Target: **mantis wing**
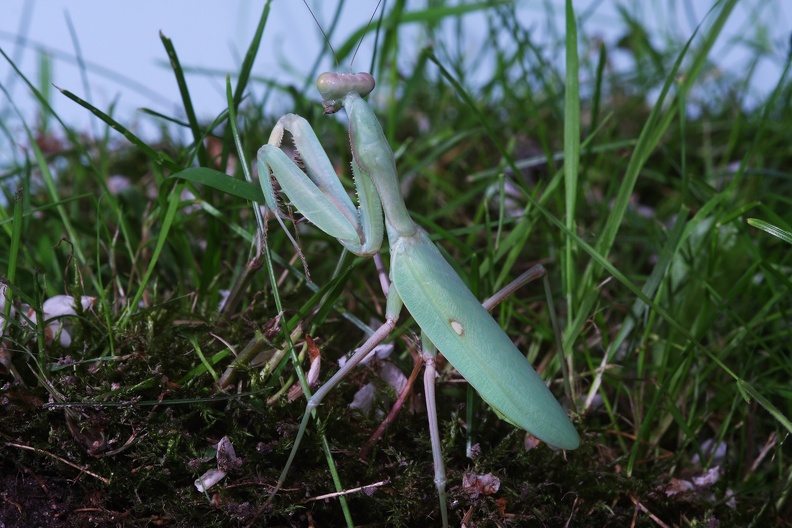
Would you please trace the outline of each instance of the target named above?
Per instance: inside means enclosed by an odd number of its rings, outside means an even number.
[[[484,308],[442,256],[423,230],[419,229],[414,236],[399,237],[391,247],[391,277],[400,297],[422,330],[452,364],[478,392],[484,400],[503,417],[552,446],[570,450],[579,447],[579,436],[565,412],[542,380],[503,330]]]

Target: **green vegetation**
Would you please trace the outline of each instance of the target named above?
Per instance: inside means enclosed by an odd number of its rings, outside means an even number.
[[[759,103],[746,100],[750,79],[716,75],[710,54],[737,0],[718,2],[689,43],[655,37],[625,10],[621,49],[634,63],[629,73],[612,69],[611,50],[568,22],[565,41],[540,47],[508,3],[443,4],[417,9],[399,1],[388,5],[379,22],[348,36],[336,50],[340,64],[348,62],[361,36],[378,46],[372,73],[379,83],[371,97],[396,156],[408,206],[477,295],[484,298],[539,261],[549,270],[553,307],[538,284],[527,286],[498,306],[496,316],[572,415],[583,441],[579,450],[558,454],[543,446],[527,451],[525,437],[471,395],[449,365],[438,381],[439,416],[448,476],[451,524],[531,526],[788,526],[792,469],[783,447],[792,415],[790,326],[792,101],[787,58],[776,86]],[[269,3],[240,70],[229,82],[230,110],[210,122],[199,122],[177,51],[162,37],[183,96],[184,115],[150,117],[190,131],[190,144],[176,141],[163,124],[163,138],[151,144],[73,94],[65,93],[109,125],[100,137],[84,135],[48,112],[49,79],[35,89],[42,106],[39,126],[0,124],[7,143],[25,144],[24,155],[0,170],[7,207],[0,209],[0,270],[8,324],[0,348],[0,429],[3,499],[0,520],[8,526],[246,526],[258,516],[259,525],[344,525],[340,499],[310,500],[323,494],[375,485],[343,496],[355,525],[413,526],[438,523],[439,515],[420,383],[364,463],[357,456],[383,418],[348,411],[357,389],[380,378],[372,370],[359,369],[324,401],[273,509],[259,511],[285,462],[305,404],[285,397],[298,378],[292,357],[299,353],[307,370],[309,334],[323,357],[321,381],[336,370],[336,360],[362,342],[368,322],[381,320],[384,304],[372,260],[349,258],[334,239],[303,223],[297,229],[305,265],[278,224],[269,223],[265,250],[256,244],[256,223],[243,174],[278,117],[261,114],[263,103],[276,92],[293,98],[289,109],[309,119],[348,184],[350,155],[344,122],[324,116],[313,88],[287,88],[252,76]],[[202,494],[192,482],[215,465],[214,445],[227,435],[243,464]],[[43,301],[62,294],[95,297],[93,307],[62,318],[68,329],[29,324],[46,319]],[[417,330],[405,311],[397,329],[393,360],[407,376],[413,370]],[[491,38],[476,53],[454,42],[464,41],[458,19],[473,11],[483,12]],[[407,56],[398,33],[416,23],[431,46]],[[462,485],[464,473],[497,476],[501,489],[489,495]],[[190,180],[171,176],[194,166],[234,174],[219,191],[209,171],[194,171]],[[256,361],[241,363],[224,391],[218,387],[234,357],[243,353]],[[382,384],[377,408],[387,413],[397,396]],[[472,429],[475,458],[466,457],[467,436]],[[756,63],[771,52],[754,46]],[[560,343],[553,329],[554,315],[562,328]],[[565,65],[554,60],[567,49]]]

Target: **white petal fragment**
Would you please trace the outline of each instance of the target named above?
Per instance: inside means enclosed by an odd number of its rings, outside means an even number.
[[[217,467],[209,470],[195,480],[194,484],[197,490],[202,493],[208,490],[223,479],[229,471],[240,468],[243,462],[242,459],[237,458],[232,443],[228,437],[224,436],[216,446]]]
[[[195,480],[194,484],[199,492],[203,493],[216,484],[226,476],[226,472],[220,470],[215,468],[209,470],[200,477]]]
[[[373,383],[369,383],[357,391],[353,399],[353,402],[349,404],[349,408],[360,412],[365,415],[368,415],[373,407],[375,399],[376,387]]]
[[[404,373],[395,365],[389,361],[382,364],[380,372],[380,376],[394,391],[398,396],[402,393],[407,385],[408,380]]]

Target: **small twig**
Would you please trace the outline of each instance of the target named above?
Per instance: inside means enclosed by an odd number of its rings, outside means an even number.
[[[233,313],[236,309],[248,284],[257,271],[265,264],[257,253],[246,263],[240,274],[236,279],[225,301],[219,309],[219,313],[225,315]]]
[[[339,492],[323,495],[306,499],[302,502],[304,503],[340,497],[344,496],[362,491],[365,493],[378,487],[389,484],[391,480],[387,479],[386,480],[360,487],[346,490]],[[264,512],[269,505],[269,503],[265,503],[256,513],[250,522],[244,528],[252,528],[258,519]]]
[[[30,446],[28,446],[11,442],[5,442],[6,446],[14,447],[39,453],[44,454],[53,458],[76,469],[102,481],[104,483],[109,485],[111,480],[92,472],[86,468],[82,467],[54,454],[44,450]]]
[[[646,514],[659,526],[663,528],[670,528],[670,526],[665,523],[652,513],[639,501],[630,493],[630,498],[636,507]]]
[[[381,439],[389,425],[393,422],[400,411],[406,399],[410,393],[420,371],[420,367],[423,365],[423,361],[419,354],[416,357],[413,370],[404,389],[392,407],[387,417],[382,421],[380,425],[365,444],[361,450],[358,458],[362,461],[366,461],[375,444]]]
[[[564,528],[569,528],[576,513],[578,507],[579,501],[580,498],[576,496],[574,502],[572,506],[572,510],[569,517],[566,522],[564,526]]]
[[[749,471],[746,474],[742,482],[747,482],[751,474],[757,471],[758,467],[772,449],[776,446],[777,442],[777,436],[775,432],[771,432],[765,444],[761,450],[759,454],[752,464]]]
[[[367,492],[367,490],[386,485],[390,483],[389,479],[364,486],[341,491],[342,492],[337,492],[319,496],[306,499],[304,502],[309,502],[322,500],[339,497],[362,491]]]

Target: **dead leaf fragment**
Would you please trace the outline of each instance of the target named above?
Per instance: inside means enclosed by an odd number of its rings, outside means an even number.
[[[492,474],[479,475],[472,473],[465,473],[463,476],[463,490],[471,499],[475,499],[482,495],[491,495],[495,493],[499,490],[500,480]]]

